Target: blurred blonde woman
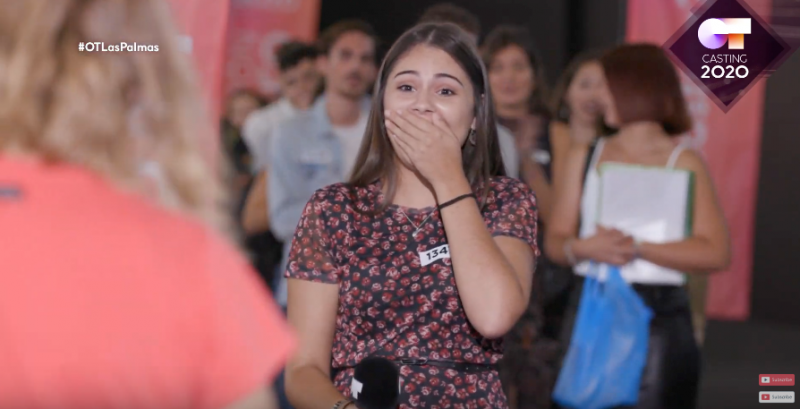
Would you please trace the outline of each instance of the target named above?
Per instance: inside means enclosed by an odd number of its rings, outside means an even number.
[[[294,341],[271,299],[247,264],[225,237],[229,223],[211,148],[214,130],[204,118],[186,57],[176,49],[176,34],[164,3],[157,0],[5,0],[0,11],[0,227],[0,260],[0,407],[51,408],[183,408],[272,407],[272,396],[265,387],[281,367]],[[158,44],[159,52],[78,52],[79,42]]]

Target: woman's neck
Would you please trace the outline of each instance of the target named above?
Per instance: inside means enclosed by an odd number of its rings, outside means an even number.
[[[626,151],[633,153],[644,153],[659,149],[663,146],[661,142],[667,141],[669,137],[658,122],[636,122],[622,127],[613,139],[613,143],[618,145]]]
[[[17,144],[11,144],[3,147],[0,151],[1,155],[14,160],[32,163],[37,163],[41,161],[42,157],[38,153],[34,151]]]
[[[397,166],[398,174],[396,190],[392,203],[398,205],[416,209],[420,209],[437,205],[433,188],[417,173],[398,163]]]
[[[335,126],[349,126],[357,124],[360,118],[361,112],[361,99],[348,98],[335,92],[330,92],[326,94],[326,111],[329,117],[331,124]]]
[[[619,142],[631,147],[637,147],[653,146],[653,143],[669,137],[659,123],[655,122],[636,122],[622,127],[614,138]]]

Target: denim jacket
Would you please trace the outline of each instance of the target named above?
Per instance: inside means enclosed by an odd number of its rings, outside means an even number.
[[[311,109],[281,123],[276,127],[273,134],[268,185],[268,205],[271,229],[274,236],[284,242],[282,265],[278,272],[281,277],[276,294],[277,303],[285,306],[285,280],[283,276],[294,234],[306,204],[317,190],[329,185],[345,181],[347,177],[343,159],[341,143],[334,133],[325,106],[324,94],[314,104]],[[370,115],[370,99],[366,97],[362,100],[361,115]]]

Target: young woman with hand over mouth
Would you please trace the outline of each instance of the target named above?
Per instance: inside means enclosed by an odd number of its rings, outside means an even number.
[[[508,408],[495,365],[502,357],[501,337],[513,326],[528,305],[535,260],[539,253],[536,241],[536,205],[534,195],[524,183],[504,176],[486,70],[475,48],[464,32],[451,24],[424,24],[407,31],[388,52],[378,79],[370,120],[351,181],[320,189],[309,202],[300,221],[288,263],[289,290],[288,317],[300,335],[300,350],[287,367],[287,394],[296,408],[348,407],[354,366],[367,356],[381,356],[397,362],[401,376],[400,408],[422,405]]]

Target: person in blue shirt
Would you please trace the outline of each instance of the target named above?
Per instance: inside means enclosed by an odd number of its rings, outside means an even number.
[[[324,75],[325,91],[309,110],[279,124],[273,134],[268,185],[268,209],[270,216],[270,228],[275,237],[284,242],[283,260],[286,260],[291,241],[305,204],[316,190],[330,184],[341,182],[347,179],[366,129],[371,100],[367,93],[374,81],[377,71],[376,60],[377,36],[370,25],[359,20],[344,20],[333,25],[323,32],[319,39],[320,53],[317,69]],[[279,280],[275,297],[282,306],[286,306],[286,285],[282,274],[277,274]]]

